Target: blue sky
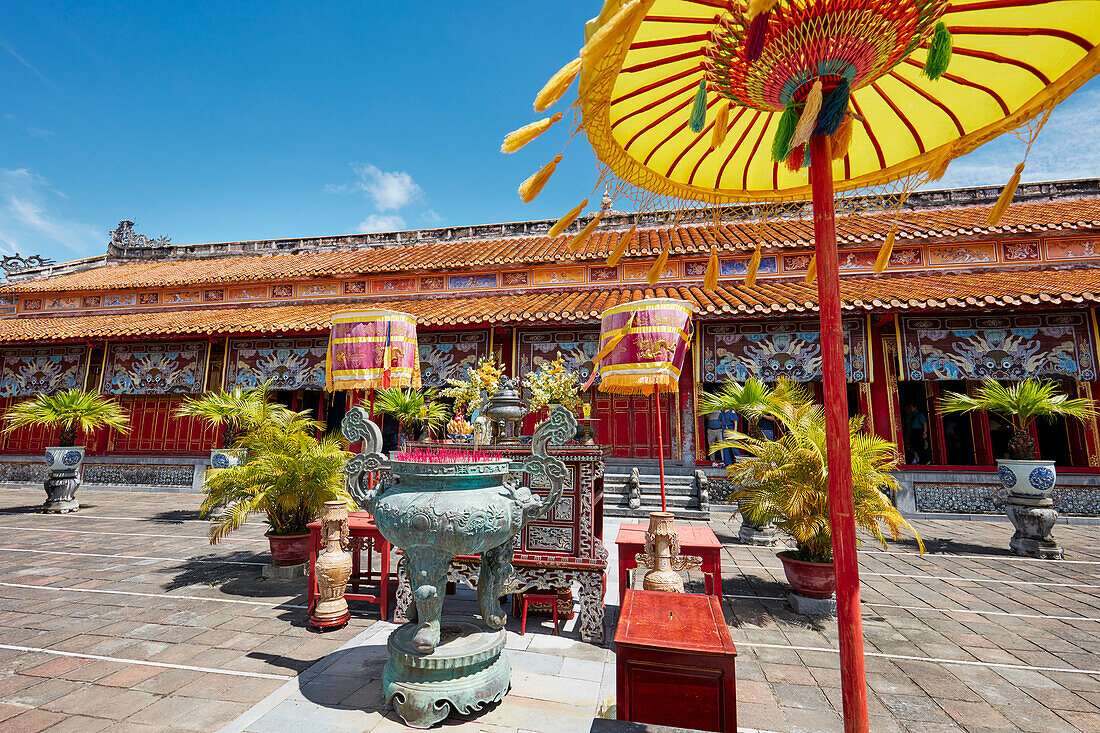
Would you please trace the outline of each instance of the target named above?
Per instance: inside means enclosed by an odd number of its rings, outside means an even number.
[[[584,20],[598,13],[597,1],[517,2],[427,2],[105,3],[5,0],[0,13],[0,251],[45,255],[60,260],[103,253],[109,231],[122,218],[136,219],[139,233],[170,236],[176,244],[318,235],[557,217],[590,193],[597,171],[589,146],[577,139],[551,183],[536,201],[525,206],[516,195],[517,184],[557,151],[562,135],[550,135],[511,157],[498,153],[503,134],[534,119],[530,104],[537,89],[580,47]],[[1032,153],[1024,180],[1085,177],[1099,174],[1100,84],[1094,80],[1056,111]],[[1009,136],[951,164],[944,185],[1003,184],[1020,158],[1021,144]]]

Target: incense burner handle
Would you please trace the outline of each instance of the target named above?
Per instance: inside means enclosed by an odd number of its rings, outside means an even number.
[[[570,474],[563,461],[548,454],[548,448],[551,444],[562,445],[575,436],[577,427],[576,419],[572,412],[560,405],[556,405],[551,408],[548,419],[537,425],[532,438],[532,454],[524,462],[524,470],[533,475],[544,475],[551,485],[551,490],[545,501],[534,495],[524,509],[525,517],[529,520],[544,516],[559,500],[564,490],[564,478]]]
[[[388,466],[388,459],[381,453],[382,437],[379,427],[369,419],[367,412],[362,407],[355,407],[347,412],[341,424],[341,433],[351,443],[362,442],[362,450],[348,460],[344,467],[346,489],[360,508],[374,513],[380,487],[379,482],[375,482],[372,488],[368,479],[370,475]]]

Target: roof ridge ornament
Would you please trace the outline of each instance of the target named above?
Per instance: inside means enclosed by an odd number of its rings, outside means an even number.
[[[145,235],[134,233],[134,227],[135,221],[121,219],[116,229],[110,231],[110,238],[109,250],[136,248],[157,248],[169,246],[171,238],[165,235],[155,238],[151,238]]]
[[[39,255],[34,255],[23,257],[16,252],[11,255],[0,255],[0,266],[3,270],[5,279],[9,275],[49,266],[56,263],[56,261]]]

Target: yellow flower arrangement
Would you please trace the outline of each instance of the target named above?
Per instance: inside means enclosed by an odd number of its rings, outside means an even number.
[[[524,386],[528,394],[529,407],[533,412],[549,405],[558,403],[575,412],[584,403],[579,394],[579,374],[566,368],[563,357],[558,356],[553,362],[543,362],[537,371],[529,373],[524,380]]]

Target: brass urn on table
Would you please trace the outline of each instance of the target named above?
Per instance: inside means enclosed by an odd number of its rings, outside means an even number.
[[[690,569],[701,567],[701,558],[680,555],[679,539],[674,526],[674,515],[670,512],[649,512],[650,523],[645,535],[645,552],[636,554],[638,565],[649,569],[643,579],[643,590],[684,593],[684,584],[680,572]]]
[[[325,501],[325,512],[322,519],[321,536],[323,547],[315,564],[315,574],[317,581],[319,600],[309,621],[311,626],[318,628],[330,628],[346,624],[351,616],[344,593],[352,571],[352,557],[347,551],[349,535],[347,502],[343,501]]]

